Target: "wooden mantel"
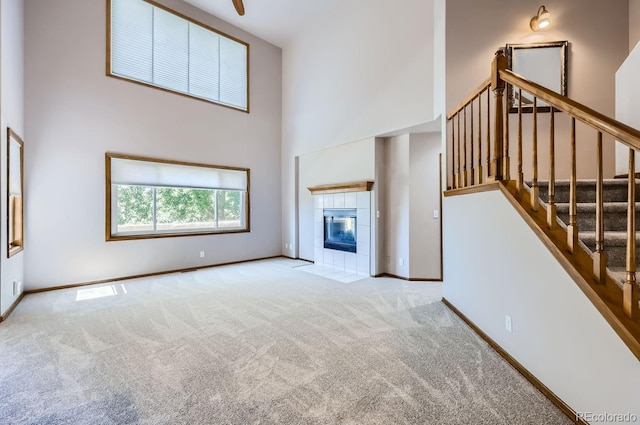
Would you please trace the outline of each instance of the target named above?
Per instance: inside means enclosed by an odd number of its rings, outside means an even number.
[[[337,193],[350,192],[371,191],[374,181],[360,181],[358,182],[345,183],[337,184],[332,184],[309,187],[308,188],[312,195],[326,194]]]

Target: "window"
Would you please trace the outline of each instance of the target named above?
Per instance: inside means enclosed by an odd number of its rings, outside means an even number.
[[[183,94],[248,112],[248,57],[249,45],[147,0],[109,0],[110,6],[108,48],[108,75]]]
[[[20,137],[12,130],[8,128],[7,133],[7,177],[6,181],[7,187],[7,203],[8,207],[7,222],[7,257],[9,258],[14,255],[23,250],[24,245],[23,194],[24,186],[23,182],[24,178],[23,169],[24,162],[23,151],[24,144]]]
[[[179,162],[106,153],[106,203],[106,239],[111,240],[242,232],[249,231],[249,169]]]

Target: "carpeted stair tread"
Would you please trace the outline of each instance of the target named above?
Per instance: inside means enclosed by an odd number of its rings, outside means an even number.
[[[627,233],[624,231],[604,231],[605,245],[605,251],[607,247],[620,246],[626,246],[627,237]],[[579,234],[579,238],[587,245],[594,245],[596,237],[595,231],[588,231],[582,232],[582,230]],[[637,245],[640,245],[640,232],[636,232]]]
[[[604,235],[604,249],[607,256],[607,267],[609,275],[620,285],[626,280],[627,211],[629,179],[622,179],[604,179],[603,185]],[[592,252],[595,250],[597,205],[595,199],[597,181],[593,179],[585,179],[576,181],[576,221],[579,231],[579,238],[583,246]],[[557,180],[555,184],[555,196],[558,220],[567,225],[569,221],[570,199],[570,180]],[[635,206],[636,218],[636,250],[637,260],[640,265],[640,201]],[[548,203],[548,180],[538,181],[540,199],[543,204]],[[640,200],[640,179],[635,179],[636,191],[636,199]]]
[[[611,278],[621,286],[626,280],[626,268],[624,267],[608,267],[608,273]]]
[[[626,264],[626,247],[627,243],[626,239],[627,235],[626,232],[620,231],[605,231],[604,238],[604,250],[607,256],[607,267],[611,270],[618,268],[624,268]],[[584,232],[579,232],[579,238],[581,241],[591,252],[595,252],[595,232],[591,231]],[[636,260],[640,265],[640,233],[636,232]]]
[[[626,202],[628,197],[628,179],[605,179],[603,182],[603,202]],[[578,180],[576,183],[576,198],[579,203],[595,203],[596,180]],[[568,203],[570,200],[570,180],[559,180],[555,182],[555,199],[557,203]],[[548,181],[538,181],[540,195],[540,199],[544,202],[548,202]],[[638,199],[640,199],[640,180],[635,180],[636,184],[636,194]]]
[[[605,216],[607,212],[627,213],[627,202],[603,202],[603,206],[605,211]],[[595,212],[598,205],[594,202],[581,202],[583,203],[576,203],[578,215],[581,212]],[[566,203],[556,203],[557,212],[564,214],[569,214],[570,203]],[[640,212],[640,204],[636,204],[636,212]]]
[[[605,231],[626,231],[627,227],[627,202],[606,202],[603,204],[604,214],[604,225]],[[596,226],[596,217],[597,203],[577,203],[577,215],[576,219],[578,227],[581,231],[594,231]],[[569,222],[569,215],[570,203],[560,203],[556,204],[558,218],[567,226]],[[636,204],[636,220],[640,228],[640,204]]]
[[[617,179],[603,179],[603,185],[620,186],[626,186],[629,179],[623,178]],[[597,179],[581,179],[576,181],[576,186],[595,186]],[[556,187],[561,186],[570,186],[570,180],[566,179],[562,179],[560,180],[555,180]],[[538,180],[538,186],[548,186],[548,180]],[[640,179],[635,179],[636,184],[640,184]]]

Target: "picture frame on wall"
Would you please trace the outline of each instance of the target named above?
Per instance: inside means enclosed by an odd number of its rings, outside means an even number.
[[[563,96],[567,96],[568,76],[568,41],[558,41],[554,42],[517,44],[506,44],[507,68],[513,72],[529,80],[545,87]],[[517,113],[520,105],[519,92],[515,92],[510,85],[508,89],[509,113]],[[522,92],[522,113],[533,113],[533,94]],[[539,98],[537,104],[537,112],[551,112],[551,107]]]

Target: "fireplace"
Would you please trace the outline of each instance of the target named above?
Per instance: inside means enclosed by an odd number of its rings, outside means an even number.
[[[372,237],[372,231],[375,221],[372,216],[372,182],[359,182],[318,186],[309,188],[313,196],[314,203],[313,226],[314,263],[319,266],[331,268],[351,274],[357,275],[370,276],[375,255],[375,244]]]
[[[356,233],[357,225],[356,221],[357,209],[324,209],[324,248],[343,251],[347,252],[356,253]]]

